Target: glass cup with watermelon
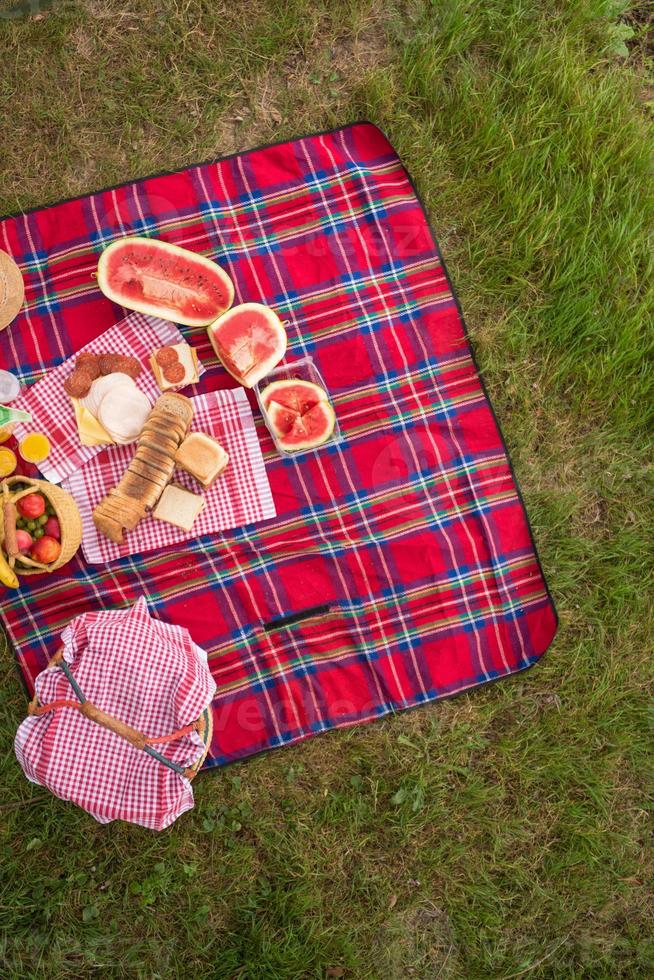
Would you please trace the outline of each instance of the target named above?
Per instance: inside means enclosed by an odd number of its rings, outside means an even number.
[[[341,434],[334,408],[323,378],[310,355],[298,360],[283,364],[271,371],[253,388],[266,425],[279,452],[284,455],[292,455],[320,449],[341,440]]]

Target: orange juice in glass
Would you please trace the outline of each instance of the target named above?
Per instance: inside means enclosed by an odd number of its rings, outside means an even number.
[[[44,433],[37,431],[33,431],[24,436],[19,444],[19,451],[22,458],[27,462],[37,464],[44,461],[50,453],[50,441]]]
[[[12,474],[16,468],[17,464],[17,459],[15,453],[9,448],[2,446],[0,449],[0,478],[6,477]]]

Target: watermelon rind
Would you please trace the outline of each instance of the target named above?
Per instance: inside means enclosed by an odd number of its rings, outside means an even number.
[[[123,307],[148,315],[171,320],[182,325],[201,327],[213,322],[217,316],[228,310],[234,300],[234,286],[230,277],[218,264],[195,252],[158,239],[139,236],[126,236],[115,241],[105,248],[98,261],[97,274],[98,286],[107,298]],[[137,248],[141,245],[149,250],[157,249],[187,265],[206,276],[210,276],[225,294],[224,302],[208,316],[196,316],[181,313],[177,306],[168,304],[163,300],[150,301],[127,296],[112,284],[110,273],[110,261],[120,249]]]
[[[272,309],[262,304],[252,302],[234,306],[219,317],[207,327],[209,339],[216,354],[225,369],[242,385],[247,388],[252,388],[281,361],[286,351],[287,343],[286,331],[280,319]],[[227,349],[222,340],[232,320],[241,317],[247,313],[252,321],[251,328],[267,332],[270,349],[266,356],[256,358],[251,349],[247,350],[253,334],[242,338],[241,346],[236,352],[232,349]],[[239,369],[236,358],[240,358],[244,369]]]
[[[293,453],[316,448],[322,445],[330,439],[334,431],[336,423],[336,417],[331,404],[327,401],[320,401],[302,416],[298,416],[296,423],[289,432],[276,436],[278,445],[284,452]],[[322,428],[320,428],[320,421],[322,415]]]

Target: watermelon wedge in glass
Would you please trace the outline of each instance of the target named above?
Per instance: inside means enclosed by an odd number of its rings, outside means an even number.
[[[333,405],[323,379],[311,358],[307,356],[296,361],[282,365],[268,374],[255,387],[255,394],[265,422],[277,449],[281,454],[292,455],[322,448],[328,444],[340,441],[341,435]]]

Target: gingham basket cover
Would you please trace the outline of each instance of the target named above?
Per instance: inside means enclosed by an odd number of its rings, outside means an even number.
[[[216,688],[208,669],[206,655],[191,639],[187,629],[152,620],[144,599],[125,610],[89,612],[74,619],[62,633],[63,656],[70,673],[88,701],[105,712],[149,737],[165,736],[195,722],[214,696]],[[189,779],[71,707],[61,707],[39,716],[29,716],[20,724],[15,741],[16,755],[29,780],[49,788],[57,797],[77,803],[103,824],[119,818],[154,829],[162,830],[193,805],[193,793]],[[64,670],[57,666],[46,669],[36,679],[36,694],[40,705],[76,699]],[[204,751],[201,737],[195,730],[157,748],[166,758],[184,768],[192,765]]]

